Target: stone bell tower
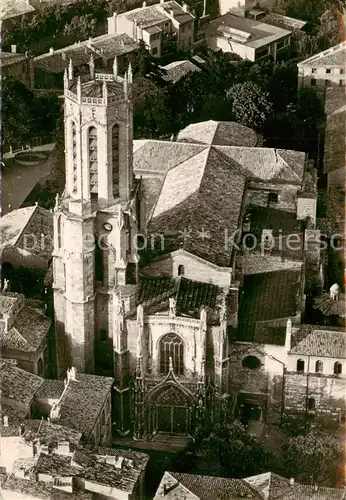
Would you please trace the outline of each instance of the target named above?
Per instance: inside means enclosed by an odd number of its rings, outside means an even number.
[[[114,308],[112,304],[114,287],[126,285],[129,265],[135,266],[138,261],[136,251],[131,243],[137,227],[136,198],[132,167],[132,105],[131,101],[132,73],[130,66],[124,77],[119,77],[115,58],[112,74],[96,73],[94,63],[90,62],[90,76],[74,78],[71,60],[68,72],[64,76],[64,108],[66,187],[61,200],[57,199],[54,214],[53,284],[58,366],[58,375],[63,376],[69,366],[75,366],[79,372],[93,373],[95,368],[95,347],[99,341],[112,340],[113,333],[112,329]]]

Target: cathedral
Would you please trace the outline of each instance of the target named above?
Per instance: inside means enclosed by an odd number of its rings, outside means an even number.
[[[105,375],[114,377],[113,419],[115,430],[121,435],[131,435],[135,439],[150,439],[158,433],[175,433],[191,436],[197,425],[219,421],[238,403],[230,397],[230,340],[254,342],[258,326],[284,328],[288,319],[299,324],[302,304],[303,261],[309,261],[306,247],[298,249],[294,256],[280,249],[280,254],[268,247],[284,222],[287,230],[303,234],[306,228],[315,226],[316,202],[305,153],[259,147],[254,132],[238,124],[223,122],[190,125],[177,141],[133,140],[132,109],[132,70],[120,77],[115,59],[112,73],[98,72],[90,64],[90,75],[75,77],[71,65],[64,77],[64,103],[66,186],[61,198],[57,197],[54,216],[53,284],[58,369],[60,379],[72,365],[79,372]],[[273,310],[264,304],[256,310],[257,317],[237,316],[242,313],[238,303],[247,280],[263,272],[273,278],[286,273],[278,291],[280,304]],[[259,236],[259,245],[250,252],[241,248],[242,237],[251,231]],[[241,401],[252,408],[252,399],[245,394]],[[296,298],[293,303],[285,294],[292,292]]]

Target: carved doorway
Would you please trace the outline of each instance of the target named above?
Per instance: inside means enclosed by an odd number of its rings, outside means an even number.
[[[155,403],[155,425],[154,423],[155,432],[182,434],[190,434],[191,430],[192,402],[187,395],[174,386],[170,386],[159,395]]]

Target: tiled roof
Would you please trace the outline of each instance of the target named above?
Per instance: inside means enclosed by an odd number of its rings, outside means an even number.
[[[82,434],[74,429],[44,420],[27,419],[24,423],[24,432],[23,436],[26,441],[31,442],[38,442],[45,445],[56,445],[61,442],[66,441],[77,447],[81,439]]]
[[[0,20],[6,20],[14,18],[35,11],[35,8],[32,6],[25,0],[5,0],[0,7]]]
[[[339,112],[344,110],[346,106],[346,89],[342,87],[331,87],[326,89],[325,98],[325,112],[328,116]]]
[[[0,230],[2,237],[0,247],[0,252],[7,247],[15,246],[20,249],[24,250],[48,260],[50,259],[53,249],[53,216],[50,211],[38,206],[32,206],[12,211],[0,218]],[[25,246],[25,238],[29,239]],[[44,240],[41,238],[44,234]]]
[[[282,326],[272,325],[268,322],[265,321],[262,323],[259,322],[256,326],[255,331],[255,335],[254,340],[256,343],[274,345],[284,345],[286,337],[286,326]]]
[[[323,315],[328,316],[338,316],[342,318],[346,318],[346,303],[345,298],[346,300],[345,294],[340,294],[339,300],[334,300],[330,297],[329,293],[325,292],[321,296],[314,298],[314,308],[322,312]]]
[[[82,96],[86,97],[103,98],[103,89],[104,81],[101,80],[90,80],[89,76],[85,75],[84,77],[86,81],[82,82]],[[123,95],[123,82],[119,83],[121,78],[117,77],[119,81],[105,81],[107,87],[108,95],[111,96],[116,96]],[[69,87],[72,92],[77,93],[77,79],[75,79]]]
[[[294,183],[298,183],[302,182],[304,173],[306,154],[303,152],[268,148],[252,147],[239,147],[218,145],[214,145],[213,148],[238,163],[240,168],[247,177],[255,179],[268,180],[274,180],[280,182],[290,181]],[[136,174],[141,175],[145,172],[159,172],[163,174],[169,170],[204,150],[208,147],[207,145],[192,143],[162,141],[156,140],[142,140],[140,141],[134,141],[134,170]],[[204,124],[208,122],[201,122]]]
[[[149,456],[145,453],[140,452],[126,449],[112,448],[100,447],[96,447],[93,451],[94,455],[107,456],[123,457],[127,459],[134,461],[135,466],[139,469],[144,470],[149,459]]]
[[[301,281],[301,272],[296,270],[283,270],[258,274],[246,275],[244,279],[243,293],[241,298],[239,312],[239,322],[237,336],[237,340],[248,341],[253,341],[255,334],[257,322],[291,317],[296,315],[300,309]]]
[[[72,59],[74,67],[77,67],[89,63],[91,54],[93,54],[95,61],[102,56],[107,60],[114,59],[115,56],[120,56],[137,50],[139,45],[130,37],[123,33],[121,34],[104,34],[90,40],[88,40],[56,50],[52,54],[48,53],[40,55],[34,58],[34,66],[43,70],[56,73],[62,73],[69,65],[69,59]]]
[[[312,485],[302,485],[298,483],[290,484],[290,480],[286,478],[270,472],[250,477],[244,479],[247,483],[260,492],[263,497],[269,500],[280,500],[278,499],[289,500],[344,500],[345,490],[337,488],[329,488]]]
[[[43,341],[47,336],[50,327],[52,322],[51,319],[27,307],[23,307],[16,316],[13,325],[7,333],[0,331],[0,341],[3,348],[12,349],[27,352],[36,352],[41,345]]]
[[[298,67],[301,66],[310,66],[315,67],[328,66],[345,67],[346,49],[346,42],[342,42],[335,46],[298,63]]]
[[[69,426],[81,432],[84,437],[88,438],[99,416],[101,410],[109,395],[114,381],[112,378],[78,373],[76,381],[70,380],[66,392],[59,403],[60,409],[60,413],[59,424]]]
[[[264,494],[268,495],[268,500],[272,500],[277,499],[286,498],[286,494],[290,495],[292,488],[289,479],[270,472],[259,474],[259,475],[249,477],[244,479],[247,483],[264,495]]]
[[[168,171],[163,184],[148,227],[150,233],[165,234],[165,253],[182,247],[187,251],[219,266],[229,266],[232,250],[225,245],[225,229],[230,236],[238,229],[245,186],[245,177],[239,170],[239,166],[212,147],[210,147],[186,161]]]
[[[292,339],[292,347],[290,352],[293,354],[301,354],[322,357],[340,358],[345,359],[346,357],[346,332],[339,330],[328,330],[321,327],[310,325],[302,325],[300,329],[293,334]]]
[[[7,497],[6,492],[13,492],[21,494],[21,498],[29,498],[37,500],[92,500],[93,494],[86,491],[76,491],[71,494],[54,488],[51,484],[44,482],[39,482],[35,480],[35,478],[26,479],[19,478],[12,474],[10,474],[2,487],[2,493],[5,500]]]
[[[21,301],[23,301],[24,297],[23,295],[15,292],[0,292],[0,313],[3,314],[7,314]]]
[[[35,466],[35,472],[55,476],[66,476],[82,478],[92,483],[116,488],[122,491],[132,493],[142,471],[144,470],[149,459],[148,455],[142,453],[138,454],[130,453],[123,450],[114,450],[103,448],[106,453],[101,455],[92,451],[85,449],[76,449],[72,457],[53,454],[40,454]]]
[[[22,62],[27,60],[27,56],[25,54],[8,52],[0,52],[0,68],[6,67],[11,65],[13,64],[22,63]]]
[[[59,399],[64,389],[64,384],[63,380],[45,379],[43,383],[36,393],[35,395],[35,399]]]
[[[183,10],[182,6],[173,0],[174,1],[169,1],[162,4],[154,5],[146,7],[137,8],[119,15],[119,17],[123,16],[132,21],[137,21],[137,25],[146,28],[157,24],[161,24],[167,22],[169,18],[170,11],[173,11],[174,18],[180,25],[194,19],[193,15]]]
[[[246,213],[250,215],[250,229],[252,234],[260,235],[264,229],[270,229],[273,231],[273,235],[277,236],[281,230],[280,234],[297,232],[301,230],[301,223],[297,219],[295,213],[285,211],[269,207],[263,207],[252,205],[246,207]]]
[[[13,404],[4,403],[2,400],[1,405],[0,433],[1,437],[10,436],[18,436],[21,434],[20,429],[20,425],[24,422],[27,417],[27,412],[17,406],[16,402]],[[4,415],[8,417],[8,426],[3,426],[3,419]]]
[[[253,130],[240,124],[235,122],[219,121],[210,120],[204,122],[194,123],[189,125],[179,132],[177,139],[178,142],[199,143],[204,144],[224,146],[246,146],[251,147],[258,146],[259,138]]]
[[[165,472],[164,476],[157,491],[157,496],[163,496],[164,489],[164,484],[166,487],[166,493],[163,497],[169,500],[181,498],[191,498],[185,494],[190,492],[197,497],[190,497],[201,500],[216,500],[227,499],[231,500],[241,498],[258,499],[262,498],[259,493],[242,479],[238,479],[196,475],[173,472]],[[188,490],[187,493],[184,489]]]
[[[266,23],[286,29],[291,31],[300,30],[306,26],[307,22],[302,20],[293,18],[275,13],[270,13],[260,20],[265,23]]]
[[[16,402],[29,405],[33,399],[36,392],[43,383],[44,379],[40,377],[19,368],[10,360],[4,359],[0,359],[0,366],[1,388],[2,396],[8,400],[12,400]]]
[[[183,60],[181,61],[175,61],[162,67],[163,70],[165,70],[165,75],[163,76],[164,80],[169,81],[175,83],[188,74],[195,72],[201,72],[200,68],[188,60]]]
[[[346,108],[343,112],[336,113],[328,116],[325,131],[324,161],[324,168],[326,173],[329,173],[337,169],[345,169],[346,143],[345,139],[346,133],[345,127],[346,119]]]
[[[247,18],[238,16],[227,12],[226,14],[208,23],[203,30],[210,36],[217,36],[232,40],[234,33],[232,30],[237,30],[237,37],[235,41],[243,45],[251,47],[255,49],[265,46],[278,40],[286,38],[290,35],[291,31],[259,21],[252,20]],[[239,31],[244,33],[243,41],[239,42]]]
[[[217,319],[217,306],[223,291],[221,288],[213,284],[194,281],[181,277],[175,278],[164,277],[158,278],[148,278],[142,279],[138,291],[136,300],[137,304],[142,304],[146,314],[154,314],[160,311],[168,311],[169,307],[169,298],[176,298],[177,315],[188,316],[196,318],[200,318],[200,311],[203,306],[214,316],[207,316],[209,321]]]

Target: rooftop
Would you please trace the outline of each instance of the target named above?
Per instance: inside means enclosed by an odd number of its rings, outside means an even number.
[[[180,61],[176,61],[161,67],[165,70],[165,76],[164,74],[163,79],[172,83],[175,83],[187,75],[194,72],[199,72],[202,70],[192,62],[188,60],[184,60]]]
[[[164,277],[156,278],[146,278],[141,280],[137,294],[136,303],[142,305],[147,315],[169,310],[169,298],[176,298],[176,307],[178,316],[187,316],[199,319],[201,308],[205,307],[211,316],[207,316],[209,321],[218,320],[218,315],[217,306],[220,302],[223,291],[220,287],[212,284],[193,281],[181,276],[177,278]]]
[[[0,52],[0,68],[3,68],[9,66],[13,64],[21,63],[27,60],[27,56],[25,54],[8,52]]]
[[[251,499],[260,499],[263,497],[243,479],[238,479],[196,475],[173,472],[165,472],[157,491],[155,498],[164,498],[168,500],[183,498],[190,498],[189,493],[195,495],[190,497],[201,500],[213,500],[246,498]]]
[[[324,316],[339,316],[341,319],[346,317],[346,300],[345,294],[340,294],[339,300],[334,300],[331,298],[329,293],[325,292],[320,296],[315,298],[314,303],[314,308],[319,310]]]
[[[341,43],[331,48],[312,56],[305,60],[298,63],[298,67],[309,66],[316,67],[334,66],[344,68],[345,64],[346,50],[346,42],[341,42]]]
[[[57,73],[62,73],[68,68],[70,59],[72,59],[74,67],[90,63],[91,53],[96,60],[103,57],[107,60],[112,59],[116,56],[120,56],[131,52],[137,50],[139,45],[130,36],[124,34],[106,34],[84,41],[56,50],[52,53],[43,54],[35,57],[34,62],[35,67],[47,71]]]
[[[36,392],[43,383],[44,379],[38,376],[18,368],[13,360],[0,359],[0,367],[1,387],[2,397],[5,398],[5,402],[10,402],[7,400],[12,400],[15,402],[29,405],[33,399]]]
[[[0,430],[0,434],[2,437],[9,436],[18,436],[21,434],[20,427],[25,420],[27,416],[27,412],[24,410],[18,407],[16,402],[13,404],[1,402],[1,409]],[[6,427],[3,420],[4,415],[8,417],[8,424]]]
[[[31,6],[29,2],[25,0],[5,0],[0,7],[0,20],[6,20],[10,19],[30,13],[35,11],[35,8]]]
[[[123,16],[134,22],[136,21],[138,26],[145,28],[159,24],[166,23],[172,12],[175,20],[180,24],[182,24],[193,20],[194,16],[188,12],[186,12],[180,4],[173,0],[155,5],[134,9],[119,15],[119,18]]]
[[[346,332],[340,329],[323,329],[323,327],[308,325],[302,325],[292,336],[292,347],[290,353],[295,354],[301,354],[322,357],[326,357],[344,359],[346,358]]]
[[[0,254],[6,247],[16,247],[48,260],[50,259],[53,249],[53,216],[51,212],[39,206],[32,206],[14,210],[6,214],[0,218],[0,231],[2,236],[2,240],[0,246]],[[25,245],[25,236],[30,243]],[[32,243],[37,241],[37,245]],[[44,234],[44,240],[41,239]],[[42,246],[42,240],[44,243]],[[28,249],[30,246],[30,252]]]
[[[53,320],[43,315],[28,307],[23,307],[16,315],[12,326],[6,333],[4,329],[0,329],[0,341],[3,348],[11,349],[24,352],[36,352],[46,338]]]
[[[59,399],[64,389],[64,384],[63,380],[45,379],[43,383],[36,393],[35,395],[35,399]]]
[[[53,423],[47,420],[41,420],[27,419],[24,423],[24,432],[23,436],[26,441],[31,442],[38,442],[44,445],[56,445],[62,442],[68,442],[77,447],[83,434],[71,428]]]
[[[258,21],[228,13],[208,23],[203,30],[207,35],[223,37],[237,43],[257,49],[267,45],[275,41],[286,38],[291,34],[291,31],[259,21]]]
[[[229,266],[232,250],[225,245],[225,228],[230,236],[239,226],[241,211],[246,179],[238,164],[212,147],[208,147],[198,154],[173,168],[167,172],[148,227],[150,233],[165,234],[165,252],[181,248],[219,266]]]
[[[2,491],[4,499],[8,498],[6,492],[11,492],[21,494],[21,498],[28,498],[38,500],[92,500],[93,494],[85,491],[81,491],[72,493],[68,493],[55,488],[50,483],[36,481],[35,478],[19,478],[14,474],[10,474],[2,487]]]
[[[100,376],[77,373],[76,380],[70,379],[66,390],[62,398],[59,402],[60,410],[60,416],[57,423],[62,425],[71,427],[76,430],[82,433],[86,439],[92,431],[99,416],[101,410],[106,401],[109,396],[114,380],[112,378]]]
[[[301,291],[301,270],[283,270],[258,274],[245,275],[244,280],[243,294],[241,298],[239,310],[239,322],[237,336],[237,340],[250,342],[254,340],[258,323],[273,320],[285,319],[295,316],[300,311]]]
[[[35,466],[35,472],[54,476],[77,477],[85,479],[92,483],[116,488],[122,491],[132,493],[141,473],[145,468],[150,457],[143,453],[130,452],[126,450],[102,448],[90,452],[89,450],[80,448],[74,451],[72,456],[68,455],[48,454],[40,453]]]
[[[263,18],[262,17],[261,21],[284,29],[292,31],[301,30],[306,26],[307,22],[302,20],[286,16],[272,12]]]
[[[238,123],[234,122],[230,122],[209,120],[204,122],[194,123],[189,125],[180,131],[177,137],[177,141],[198,144],[203,144],[225,146],[241,146],[254,147],[259,145],[259,138],[253,130]]]

